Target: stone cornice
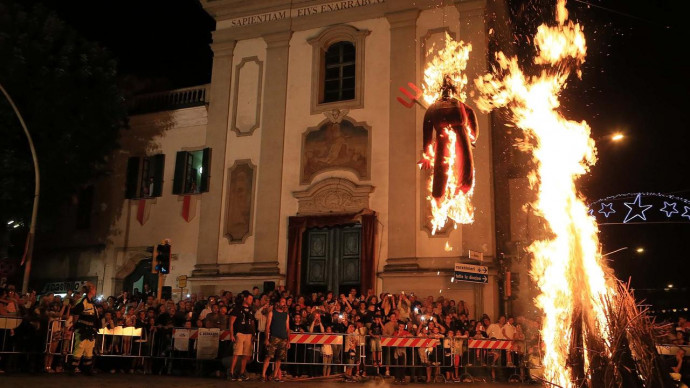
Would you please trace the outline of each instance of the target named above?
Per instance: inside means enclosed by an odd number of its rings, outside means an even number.
[[[293,31],[285,30],[287,31],[282,31],[270,33],[262,36],[267,45],[267,49],[285,47],[289,46],[289,41]]]
[[[291,194],[298,200],[298,215],[317,214],[336,214],[352,212],[357,212],[369,208],[369,200],[370,194],[374,191],[374,187],[370,185],[358,185],[346,179],[340,178],[327,178],[302,191],[295,191]]]
[[[419,11],[439,7],[439,0],[386,0],[380,3],[373,3],[378,0],[370,0],[372,4],[342,9],[337,11],[313,14],[307,14],[296,17],[290,17],[253,24],[233,27],[229,27],[229,23],[233,19],[258,15],[274,12],[288,11],[313,6],[318,6],[339,2],[335,0],[263,0],[259,1],[237,0],[200,0],[204,8],[217,22],[216,26],[217,30],[213,33],[213,41],[218,42],[256,38],[270,33],[287,30],[300,31],[370,19],[381,18],[402,11],[418,9]],[[443,0],[441,5],[452,5],[454,0]]]
[[[389,22],[391,29],[409,27],[416,26],[416,21],[420,13],[420,9],[409,9],[385,14],[385,16]]]
[[[456,0],[455,5],[461,15],[470,16],[477,16],[481,15],[483,16],[487,6],[487,0]]]
[[[217,21],[232,18],[245,16],[258,13],[275,11],[290,7],[291,0],[264,0],[258,1],[236,0],[199,0],[205,11]],[[303,1],[292,1],[293,6]]]
[[[237,40],[225,40],[227,41],[216,42],[211,44],[210,46],[213,52],[215,57],[228,56],[232,56],[236,45]]]

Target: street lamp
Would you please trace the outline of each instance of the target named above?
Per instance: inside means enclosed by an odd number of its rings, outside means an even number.
[[[617,142],[623,140],[625,136],[624,135],[623,133],[619,132],[618,132],[611,135],[611,140],[615,142]]]
[[[30,274],[32,259],[34,243],[35,230],[39,200],[40,186],[40,178],[38,160],[33,141],[24,120],[16,106],[4,87],[0,83],[0,89],[10,104],[22,127],[28,141],[34,164],[35,180],[35,188],[32,214],[29,231],[26,242],[25,249],[21,265],[25,264],[25,267],[22,286],[22,295],[28,291],[28,283]],[[20,224],[16,223],[15,228]]]

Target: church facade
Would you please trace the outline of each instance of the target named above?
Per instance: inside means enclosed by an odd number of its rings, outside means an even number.
[[[170,238],[173,253],[170,270],[164,281],[175,296],[190,293],[208,294],[282,285],[295,292],[339,291],[413,292],[421,296],[443,296],[467,302],[475,316],[485,313],[495,316],[500,307],[497,253],[514,239],[509,230],[525,229],[508,216],[496,217],[497,206],[509,213],[519,213],[522,205],[507,192],[513,183],[494,174],[503,167],[493,148],[502,143],[493,138],[491,116],[476,109],[479,131],[475,150],[474,223],[430,232],[427,175],[416,166],[421,155],[423,107],[405,107],[396,100],[410,81],[420,86],[431,47],[442,47],[446,34],[473,45],[466,74],[470,80],[487,71],[489,50],[486,1],[364,0],[266,0],[249,2],[238,0],[202,0],[203,8],[217,20],[211,48],[214,54],[211,84],[176,92],[183,103],[174,109],[150,109],[131,116],[131,129],[123,133],[122,151],[113,156],[113,175],[94,188],[94,225],[102,230],[93,250],[60,254],[45,270],[97,281],[102,294],[114,294],[151,276],[140,271],[141,263],[151,256],[149,247]],[[488,266],[487,283],[454,281],[455,263]]]

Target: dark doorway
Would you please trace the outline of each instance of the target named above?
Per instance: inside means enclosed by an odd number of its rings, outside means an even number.
[[[325,292],[331,290],[335,293],[346,293],[353,288],[359,289],[361,281],[361,224],[354,224],[320,228],[311,228],[306,230],[303,237],[302,258],[301,291],[305,294],[316,292]]]
[[[132,272],[127,276],[125,278],[123,282],[123,290],[128,291],[132,296],[135,292],[135,288],[139,292],[143,292],[143,285],[148,284],[151,290],[157,290],[158,274],[154,273],[151,273],[152,260],[151,258],[147,258],[140,261]],[[116,290],[118,294],[121,290]]]

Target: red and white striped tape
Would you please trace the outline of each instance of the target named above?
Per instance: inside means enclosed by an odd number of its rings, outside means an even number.
[[[405,337],[381,337],[381,346],[400,347],[431,347],[439,345],[440,341],[434,338],[427,338]]]
[[[290,334],[290,343],[299,344],[331,344],[335,345],[343,343],[343,339],[342,335],[326,334],[305,334]]]
[[[514,341],[506,340],[485,340],[469,339],[468,344],[468,348],[483,349],[495,349],[504,350],[511,349]]]

